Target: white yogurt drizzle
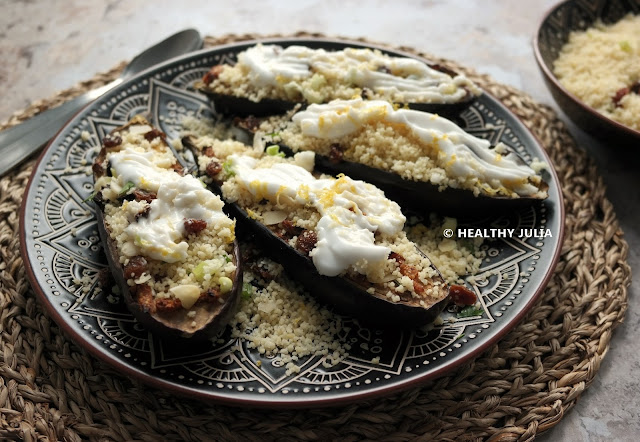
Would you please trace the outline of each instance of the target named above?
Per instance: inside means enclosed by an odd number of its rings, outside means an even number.
[[[115,184],[121,188],[129,181],[138,189],[156,193],[157,197],[150,204],[148,215],[130,223],[124,230],[130,239],[122,250],[126,256],[142,255],[169,263],[186,260],[189,245],[184,239],[185,230],[184,225],[185,219],[205,220],[209,225],[226,216],[222,211],[223,204],[220,198],[205,188],[202,182],[190,175],[182,176],[167,167],[174,163],[171,155],[150,151],[142,152],[128,146],[121,150],[110,154],[108,158],[114,173]]]
[[[434,102],[451,103],[458,102],[466,96],[468,88],[474,95],[480,95],[480,89],[463,75],[452,76],[431,68],[419,60],[403,57],[392,57],[370,49],[347,48],[343,50],[333,52],[301,46],[290,46],[284,49],[276,45],[263,45],[259,44],[239,54],[238,59],[240,64],[248,68],[250,81],[255,87],[277,86],[293,81],[304,79],[318,73],[330,78],[342,78],[349,83],[362,88],[368,88],[378,93],[394,97],[397,101],[414,102]]]
[[[468,133],[451,121],[430,113],[405,109],[395,110],[389,103],[379,100],[366,101],[361,99],[354,100],[335,100],[327,104],[314,104],[295,114],[292,119],[306,136],[324,139],[334,139],[352,134],[369,124],[383,122],[403,125],[422,141],[436,151],[438,157],[432,159],[445,170],[450,177],[476,177],[482,182],[497,181],[522,196],[532,195],[539,192],[538,188],[529,182],[529,178],[536,176],[536,172],[527,165],[517,162],[513,155],[502,155],[497,152],[505,152],[506,146],[500,142],[493,151],[488,140],[478,138]]]
[[[356,263],[369,262],[379,262],[387,259],[391,250],[387,247],[376,245],[374,235],[376,231],[392,235],[401,231],[406,220],[399,207],[396,203],[386,198],[381,190],[370,184],[345,177],[317,179],[307,170],[297,165],[289,163],[277,163],[267,167],[261,167],[258,159],[246,156],[230,155],[229,160],[237,182],[258,199],[267,198],[276,202],[283,198],[287,198],[301,205],[310,204],[319,211],[321,218],[316,226],[317,244],[310,254],[316,268],[320,274],[330,276],[338,275]],[[308,155],[313,153],[305,152],[296,155]]]

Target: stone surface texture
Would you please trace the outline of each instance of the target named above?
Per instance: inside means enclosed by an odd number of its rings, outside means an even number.
[[[99,1],[64,0],[0,0],[0,121],[4,121],[36,100],[50,96],[134,56],[137,52],[183,28],[194,27],[204,34],[219,36],[229,33],[292,33],[296,31],[320,32],[330,36],[361,37],[393,45],[405,45],[456,61],[528,93],[538,101],[558,109],[544,84],[533,55],[532,40],[537,24],[557,0],[541,0],[533,2],[464,0],[378,1],[328,0],[264,1],[258,2],[245,0],[223,1],[115,0]],[[563,421],[539,440],[590,441],[637,440],[640,429],[640,382],[637,375],[640,368],[640,345],[637,341],[640,323],[638,299],[639,283],[636,277],[630,292],[630,305],[625,323],[616,330],[607,356],[594,382]],[[640,269],[640,226],[640,193],[637,186],[640,154],[601,144],[578,129],[559,111],[579,143],[596,161],[608,187],[608,195],[615,207],[631,250],[630,261],[633,271]]]

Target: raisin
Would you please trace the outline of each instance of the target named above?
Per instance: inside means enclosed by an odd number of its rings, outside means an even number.
[[[343,159],[343,149],[339,144],[335,143],[334,143],[330,145],[330,147],[329,160],[333,163],[340,163]]]
[[[148,132],[144,134],[144,138],[148,141],[151,141],[159,137],[163,139],[164,140],[166,136],[165,135],[162,131],[156,128],[153,128]]]
[[[283,227],[287,234],[294,236],[298,235],[302,230],[300,227],[295,226],[291,220],[286,219],[281,223]]]
[[[400,273],[405,276],[407,276],[411,279],[415,281],[419,276],[419,272],[417,268],[411,265],[404,263],[403,263],[399,265],[399,267]]]
[[[103,167],[98,163],[94,163],[92,166],[92,171],[94,175],[98,177],[102,177],[104,175],[105,171]]]
[[[207,146],[203,148],[203,154],[208,157],[213,158],[211,157],[215,157],[215,152],[212,146]]]
[[[184,168],[178,161],[171,166],[171,169],[178,173],[178,174],[183,175],[184,173]]]
[[[630,89],[626,87],[619,89],[615,94],[613,98],[613,102],[616,107],[620,107],[621,106],[620,102],[624,96],[626,96],[630,91]]]
[[[151,206],[147,206],[135,215],[135,221],[137,222],[139,219],[144,217],[145,218],[147,217],[150,211]]]
[[[124,274],[127,279],[132,278],[139,278],[143,273],[147,271],[147,266],[148,264],[146,260],[143,256],[135,256],[129,259],[129,263],[124,266]]]
[[[258,128],[260,124],[260,120],[252,115],[244,118],[237,117],[233,119],[234,125],[250,132],[255,132]]]
[[[425,292],[425,284],[420,280],[419,276],[419,272],[417,268],[409,264],[406,264],[405,259],[403,256],[394,252],[390,252],[389,259],[395,259],[399,266],[399,270],[401,274],[410,278],[413,282],[414,292],[419,295],[423,295]]]
[[[211,160],[207,165],[205,171],[208,176],[212,178],[214,178],[221,172],[223,168],[221,164],[217,161],[215,160]]]
[[[391,252],[389,255],[389,259],[393,259],[394,260],[400,265],[404,264],[405,260],[405,258],[401,255],[395,252]]]
[[[210,83],[214,81],[213,80],[217,79],[224,68],[224,65],[217,65],[213,67],[203,76],[202,80],[206,85],[210,85]]]
[[[425,286],[419,279],[415,279],[413,282],[414,292],[419,295],[423,295],[425,292]]]
[[[122,139],[121,137],[117,135],[107,134],[103,139],[103,146],[106,148],[110,148],[118,146],[122,144]]]
[[[298,237],[296,242],[296,246],[303,254],[308,255],[315,248],[317,241],[317,235],[315,231],[308,230],[304,230]]]
[[[156,193],[144,191],[144,190],[135,189],[133,192],[134,197],[136,201],[145,201],[149,203],[151,203],[154,199],[158,198],[157,197]]]
[[[454,303],[458,305],[473,305],[477,302],[477,298],[475,294],[470,290],[463,286],[459,285],[451,285],[449,291],[449,295]]]
[[[295,226],[290,220],[286,219],[279,224],[280,228],[277,230],[275,232],[277,236],[286,241],[287,241],[295,236],[299,235],[303,230],[302,228]],[[277,225],[272,227],[277,228]]]
[[[185,230],[187,234],[198,234],[207,227],[207,222],[203,220],[197,219],[185,219],[184,224]]]

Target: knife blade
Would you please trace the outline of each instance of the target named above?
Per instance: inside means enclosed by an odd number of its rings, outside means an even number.
[[[169,59],[201,48],[203,42],[199,32],[191,28],[177,33],[143,51],[128,64],[117,79],[106,85],[89,91],[56,107],[42,112],[22,123],[0,132],[0,175],[4,174],[42,147],[54,136],[61,127],[81,109],[88,104],[134,75],[152,66]]]

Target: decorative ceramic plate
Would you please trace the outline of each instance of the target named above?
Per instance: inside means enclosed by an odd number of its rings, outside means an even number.
[[[209,101],[190,87],[214,64],[234,62],[237,54],[252,43],[225,46],[199,52],[162,64],[141,74],[91,104],[65,126],[40,157],[25,195],[21,218],[22,251],[31,284],[53,318],[79,345],[127,375],[156,386],[189,396],[248,406],[317,406],[360,400],[421,384],[447,372],[486,349],[518,322],[543,290],[557,261],[563,234],[563,208],[557,178],[552,170],[543,177],[550,184],[549,198],[542,203],[499,218],[487,214],[487,218],[467,227],[538,229],[538,237],[510,237],[485,241],[486,257],[478,275],[466,284],[477,293],[483,312],[473,317],[457,318],[453,310],[443,313],[444,324],[425,331],[384,331],[362,327],[356,320],[347,321],[338,339],[351,344],[350,356],[333,368],[323,368],[321,355],[298,361],[300,372],[289,376],[278,357],[258,364],[265,358],[224,332],[221,344],[205,343],[189,347],[172,345],[147,332],[130,315],[121,301],[98,288],[98,274],[106,266],[92,204],[86,201],[93,189],[91,166],[104,135],[137,114],[144,113],[172,139],[178,136],[182,116],[212,117]],[[515,116],[486,93],[456,117],[460,124],[472,134],[511,145],[528,163],[535,157],[550,162],[534,137]],[[330,49],[345,47],[345,42],[321,40],[277,40],[280,44],[300,43]]]

